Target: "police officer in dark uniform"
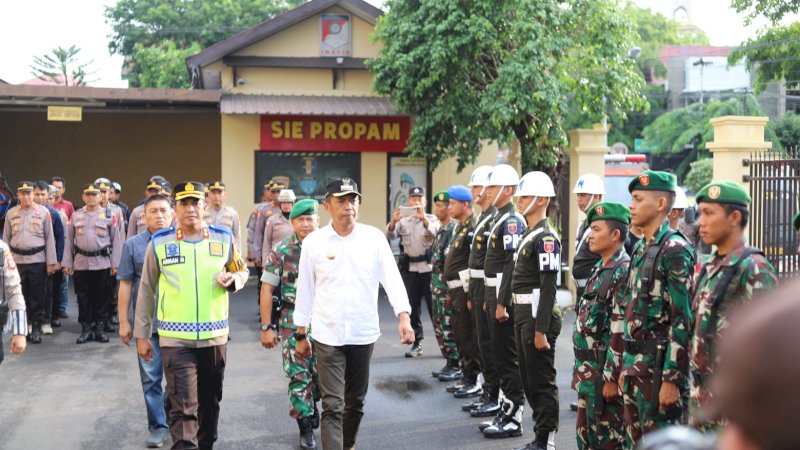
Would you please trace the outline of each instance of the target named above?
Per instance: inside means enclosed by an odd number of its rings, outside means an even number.
[[[480,371],[479,356],[467,291],[469,274],[468,261],[470,254],[470,245],[474,231],[475,222],[472,209],[472,197],[469,189],[464,186],[451,186],[448,190],[450,215],[455,222],[449,246],[445,252],[444,275],[448,289],[448,294],[453,305],[453,315],[452,322],[459,354],[464,386],[454,393],[455,398],[467,398],[480,396],[483,392],[477,380]]]
[[[524,395],[517,358],[517,353],[514,332],[514,313],[511,302],[511,281],[514,263],[513,257],[525,228],[525,220],[515,209],[512,199],[513,194],[519,182],[519,176],[512,166],[501,164],[494,167],[488,178],[487,189],[489,196],[498,209],[498,216],[491,229],[485,260],[485,299],[487,311],[494,314],[494,321],[490,321],[490,327],[493,327],[493,344],[504,397],[502,408],[493,421],[482,424],[484,436],[490,438],[516,437],[522,434],[521,420],[523,415]]]
[[[472,312],[476,338],[478,346],[481,368],[484,380],[482,397],[473,402],[462,405],[462,409],[469,412],[472,417],[490,417],[498,413],[500,409],[499,401],[500,381],[490,334],[489,322],[494,320],[493,316],[489,317],[485,308],[484,263],[490,228],[497,211],[488,197],[486,191],[486,178],[492,170],[492,166],[480,166],[473,171],[469,183],[474,203],[481,207],[482,212],[478,218],[470,245],[469,268],[469,297],[472,303]]]
[[[561,264],[560,239],[548,224],[547,209],[551,198],[555,197],[552,181],[544,172],[528,172],[521,179],[515,196],[519,198],[518,206],[528,225],[514,256],[515,263],[512,281],[516,344],[520,371],[525,394],[533,409],[535,440],[517,450],[547,450],[549,444],[554,448],[554,433],[558,428],[559,405],[555,363],[555,343],[561,329],[562,317],[556,302],[557,278]]]

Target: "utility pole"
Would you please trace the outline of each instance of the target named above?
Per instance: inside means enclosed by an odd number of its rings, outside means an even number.
[[[703,86],[704,78],[703,80],[704,74],[704,67],[713,64],[713,62],[704,60],[702,57],[699,60],[693,63],[693,66],[700,66],[701,75],[700,98],[700,102],[704,104],[704,90]]]

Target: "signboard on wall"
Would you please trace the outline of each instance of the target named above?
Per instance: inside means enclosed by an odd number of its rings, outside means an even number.
[[[352,56],[352,23],[349,15],[333,14],[322,14],[320,17],[320,56],[345,57]]]
[[[428,187],[428,168],[426,158],[419,158],[399,157],[390,157],[389,168],[390,192],[388,213],[389,217],[397,207],[407,205],[407,195],[410,188],[416,186]]]
[[[356,181],[360,186],[361,162],[361,156],[357,153],[281,152],[265,152],[255,151],[256,182],[255,187],[255,201],[260,202],[263,186],[266,181],[277,178],[288,183],[288,188],[293,190],[298,199],[312,198],[320,201],[324,200],[325,185],[334,178],[348,177]]]
[[[377,152],[400,153],[405,149],[410,129],[410,116],[280,116],[266,115],[261,117],[260,149],[270,151],[324,151],[347,152]]]

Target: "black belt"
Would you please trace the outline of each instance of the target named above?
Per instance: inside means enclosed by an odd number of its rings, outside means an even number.
[[[695,370],[691,370],[691,374],[695,381],[699,386],[707,386],[710,379],[713,374],[709,373],[701,373]]]
[[[36,247],[27,249],[22,249],[10,246],[9,247],[13,253],[22,256],[29,256],[34,255],[41,252],[45,250],[45,246]]]
[[[625,339],[624,342],[624,348],[626,353],[633,354],[651,354],[656,353],[659,344],[664,344],[664,342],[655,339],[649,340],[629,340]]]
[[[112,246],[109,245],[97,251],[85,251],[81,249],[76,246],[75,250],[77,254],[88,257],[105,256],[110,256],[112,253]]]
[[[428,260],[427,256],[425,255],[421,255],[419,256],[409,256],[408,259],[410,263],[417,262],[423,262],[423,261],[427,262]]]
[[[574,349],[575,357],[582,360],[597,360],[597,350],[593,349]]]

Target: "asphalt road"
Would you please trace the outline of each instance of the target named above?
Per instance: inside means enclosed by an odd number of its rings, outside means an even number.
[[[22,356],[7,355],[0,368],[0,449],[132,449],[143,448],[147,433],[146,417],[134,347],[126,348],[115,335],[111,343],[74,344],[79,332],[74,294],[70,288],[70,318],[40,345],[30,345]],[[445,384],[430,376],[430,371],[441,367],[444,361],[438,354],[430,322],[425,312],[424,319],[426,337],[423,357],[409,360],[402,355],[407,348],[399,344],[395,321],[388,302],[382,301],[380,307],[382,336],[376,345],[372,361],[370,388],[358,443],[358,449],[508,449],[521,446],[533,438],[530,408],[526,405],[523,437],[513,439],[491,440],[484,438],[476,428],[482,419],[473,418],[459,409],[462,401],[445,392]],[[296,449],[298,431],[295,421],[288,416],[287,381],[280,366],[280,350],[265,350],[260,346],[255,299],[255,287],[249,286],[231,298],[232,339],[229,345],[217,449]],[[557,345],[557,359],[561,430],[556,436],[557,449],[576,449],[574,428],[576,414],[568,409],[577,396],[570,389],[572,355],[570,333],[575,314],[569,313]],[[6,334],[3,345],[9,346]]]

